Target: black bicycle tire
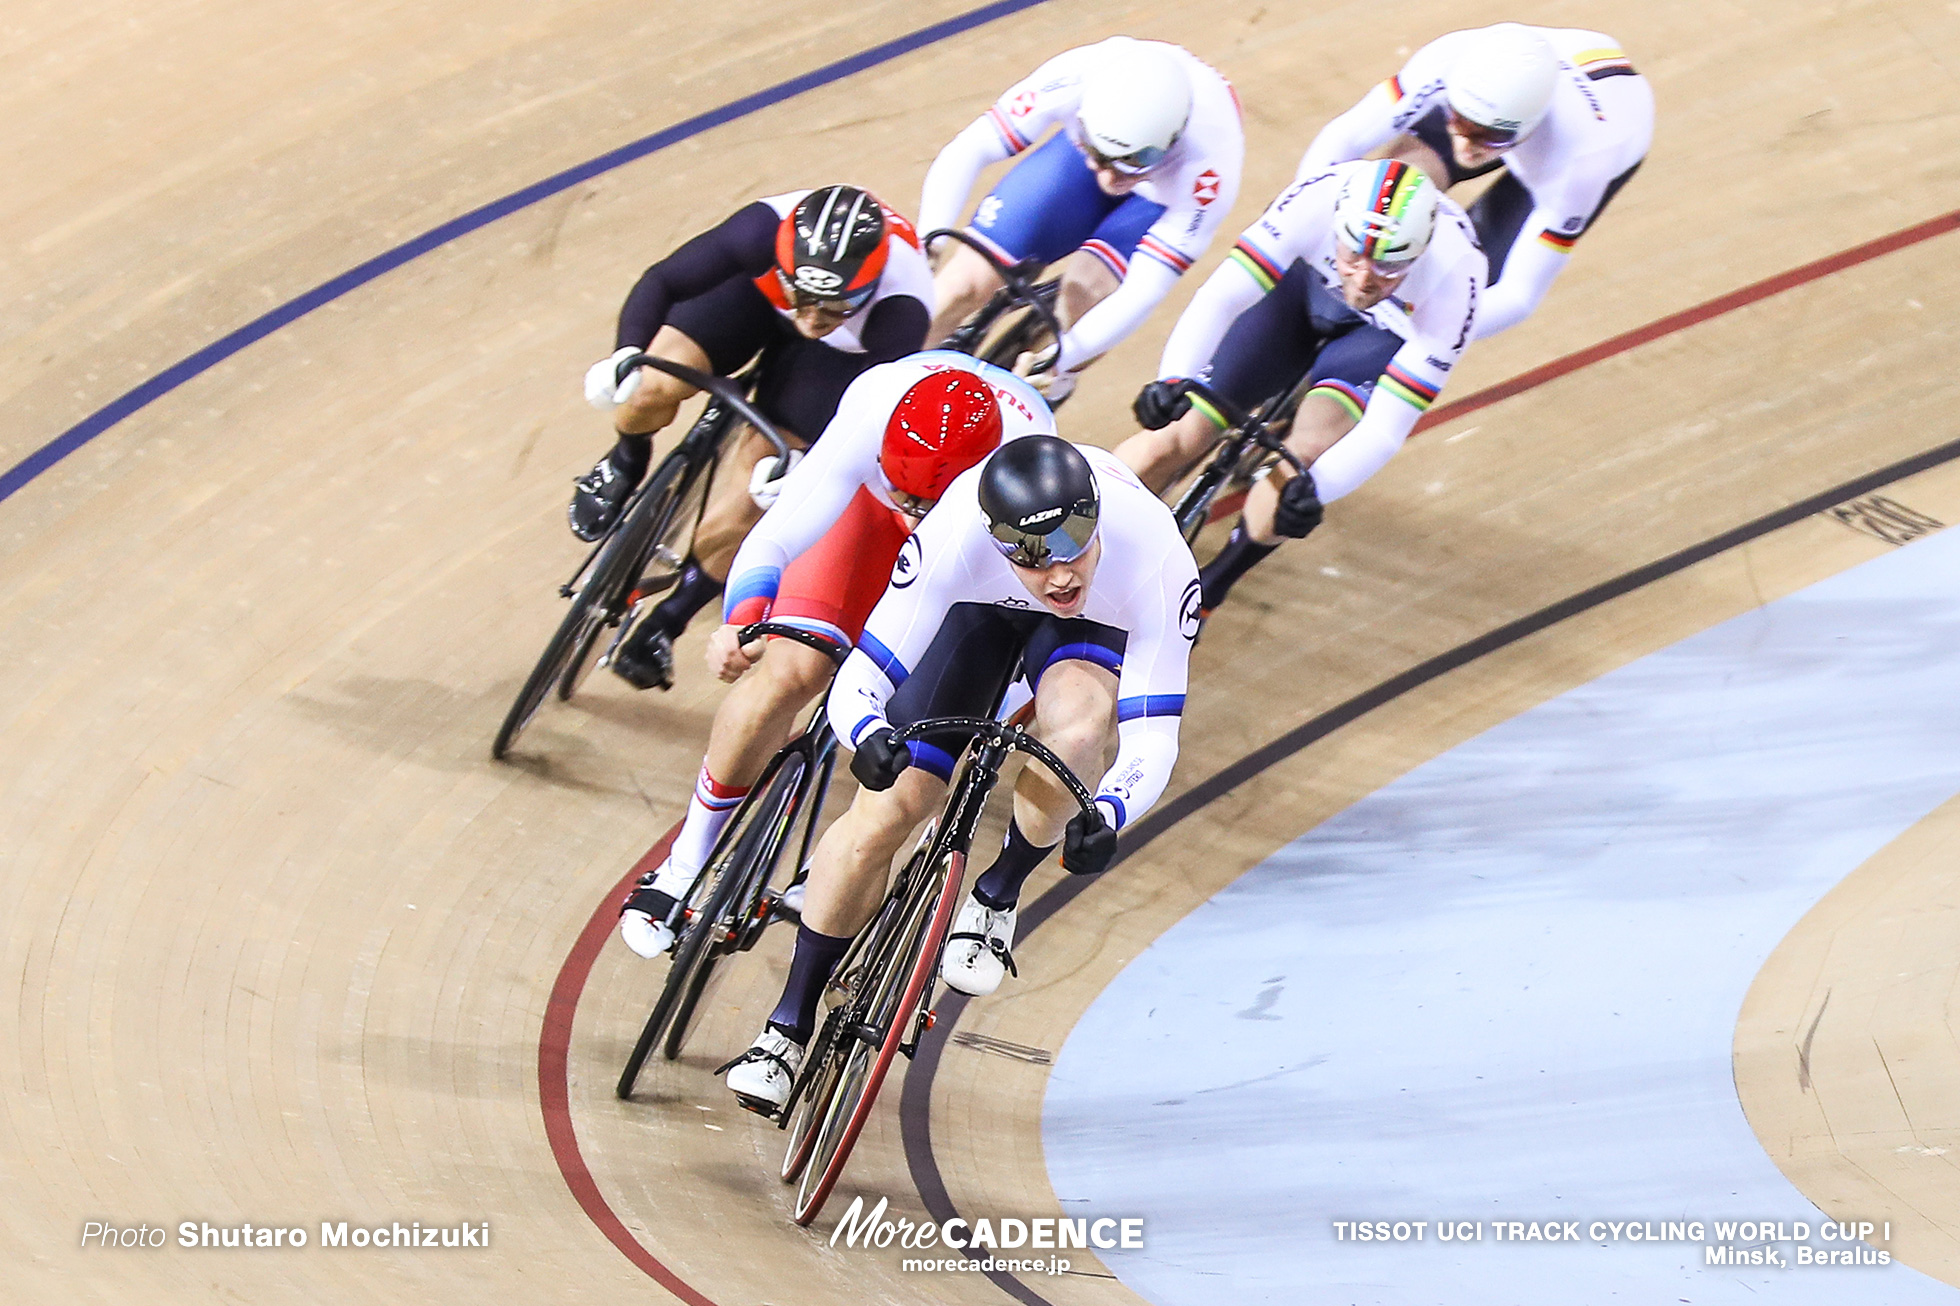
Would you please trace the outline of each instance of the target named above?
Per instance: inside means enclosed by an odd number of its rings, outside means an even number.
[[[567,659],[575,646],[589,634],[596,639],[596,633],[604,624],[604,614],[592,603],[581,603],[578,596],[574,596],[572,609],[566,613],[506,714],[492,743],[491,752],[493,759],[502,760],[547,698],[554,683],[562,673]]]
[[[718,930],[726,928],[729,948],[711,948],[698,962],[668,1023],[662,1048],[664,1059],[672,1061],[679,1057],[697,1004],[721,957],[731,951],[743,921],[730,916],[746,917],[761,890],[755,883],[759,873],[765,888],[787,839],[777,839],[773,856],[746,841],[758,835],[766,839],[783,818],[773,814],[768,805],[780,795],[782,804],[795,804],[799,799],[798,791],[809,772],[808,759],[794,753],[795,773],[787,762],[769,779],[769,791],[757,806],[761,813],[739,836],[728,858],[742,869],[730,882],[731,890],[724,895],[719,884],[708,914]],[[788,818],[793,829],[794,812]]]
[[[929,1001],[936,976],[919,968],[937,965],[938,946],[929,940],[945,906],[945,930],[951,930],[953,904],[947,902],[955,873],[951,859],[964,856],[957,848],[935,842],[926,862],[928,878],[908,906],[894,958],[899,964],[888,967],[866,1007],[866,1016],[883,1019],[884,1035],[876,1045],[854,1038],[827,1108],[816,1144],[805,1165],[791,1216],[796,1224],[807,1227],[821,1211],[842,1176],[900,1046],[905,1042],[916,1005]],[[866,1062],[866,1075],[855,1089],[848,1088],[851,1066]],[[834,1124],[840,1133],[826,1156],[824,1143]],[[809,1181],[813,1167],[818,1175],[813,1187]],[[920,979],[923,985],[915,992],[912,985]]]
[[[806,1066],[814,1066],[819,1082],[813,1087],[803,1089],[794,1102],[795,1116],[785,1123],[791,1135],[780,1175],[784,1183],[796,1182],[806,1165],[830,1100],[836,1089],[841,1062],[834,1055],[838,1030],[859,1013],[855,992],[850,1000],[828,1012],[805,1062]],[[876,954],[882,948],[894,901],[900,890],[909,884],[917,864],[929,855],[937,839],[929,834],[894,882],[874,921],[868,924],[839,965],[837,974],[849,974],[860,951]]]
[[[611,625],[626,615],[627,603],[655,549],[665,536],[678,509],[702,479],[698,471],[690,478],[687,458],[677,450],[666,456],[643,491],[634,498],[616,531],[620,541],[617,549],[597,559],[586,588],[596,585],[616,591],[612,604],[619,609]],[[588,673],[601,628],[594,626],[556,680],[559,701],[569,701]]]

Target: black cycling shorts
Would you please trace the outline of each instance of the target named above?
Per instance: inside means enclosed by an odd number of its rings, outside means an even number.
[[[1048,667],[1062,660],[1084,660],[1118,674],[1127,644],[1127,632],[1083,618],[1061,618],[1030,602],[1028,610],[975,602],[954,603],[930,645],[887,703],[886,718],[896,727],[940,717],[992,718],[1016,676],[1026,676],[1032,689]],[[948,782],[964,743],[955,735],[938,735],[908,744],[915,765]]]
[[[1358,416],[1384,369],[1404,343],[1401,337],[1368,321],[1352,310],[1300,261],[1296,260],[1270,292],[1234,320],[1215,352],[1205,380],[1212,390],[1247,411],[1290,391],[1305,376],[1332,394]]]
[[[691,339],[708,357],[714,374],[732,375],[760,353],[762,358],[753,399],[760,412],[787,433],[812,443],[827,426],[846,388],[875,361],[867,354],[845,352],[801,335],[750,280],[734,277],[703,294],[674,304],[665,322]]]

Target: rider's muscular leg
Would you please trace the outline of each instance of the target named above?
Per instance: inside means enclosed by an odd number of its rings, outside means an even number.
[[[771,639],[757,664],[737,682],[723,701],[715,717],[705,761],[714,777],[731,785],[750,786],[758,778],[772,756],[791,738],[797,714],[828,682],[834,664],[823,653],[787,639]]]
[[[653,368],[642,368],[640,382],[627,400],[615,409],[614,419],[620,454],[628,461],[620,470],[630,470],[636,479],[644,473],[650,458],[651,437],[672,423],[681,404],[699,391],[677,378]],[[672,326],[662,326],[647,350],[647,354],[706,372],[713,369],[708,357],[695,341]]]
[[[754,465],[773,450],[771,445],[754,431],[746,432],[724,455],[715,476],[714,491],[696,530],[691,551],[675,588],[653,608],[653,620],[672,637],[678,637],[698,610],[719,597],[738,546],[763,513],[747,492]],[[800,442],[791,437],[792,447],[800,447]]]
[[[1220,606],[1234,584],[1283,542],[1273,527],[1280,487],[1293,476],[1291,468],[1282,464],[1249,491],[1243,513],[1224,548],[1200,570],[1203,610],[1208,612]],[[1285,444],[1310,468],[1312,463],[1355,425],[1355,418],[1344,406],[1326,395],[1311,394],[1303,399]]]
[[[708,859],[723,829],[777,750],[791,738],[797,712],[826,685],[833,665],[824,654],[787,640],[772,640],[760,662],[738,681],[717,711],[701,776],[689,803],[681,832],[675,838],[669,863],[677,878],[670,884],[656,882],[655,887],[678,897]]]
[[[902,771],[891,789],[881,792],[860,789],[850,808],[822,836],[815,854],[806,890],[803,920],[813,928],[829,935],[853,935],[870,919],[884,895],[894,857],[914,829],[932,813],[945,796],[946,785],[935,776],[916,767]]]
[[[1285,444],[1309,469],[1316,459],[1354,427],[1357,418],[1343,405],[1326,394],[1309,394],[1302,401]],[[1289,465],[1280,464],[1248,493],[1244,514],[1244,521],[1253,540],[1264,545],[1276,545],[1281,539],[1272,528],[1280,487],[1294,475]]]
[[[1043,675],[1036,699],[1033,733],[1055,752],[1087,784],[1106,770],[1109,742],[1115,728],[1116,677],[1099,667],[1075,660],[1053,664]],[[1072,796],[1039,764],[1024,768],[1015,790],[1013,812],[1003,847],[994,861],[974,884],[974,896],[986,907],[1002,911],[1016,906],[1025,881],[1061,840],[1068,820],[1079,810]]]
[[[1060,283],[1056,306],[1057,316],[1064,328],[1071,327],[1093,307],[1114,292],[1120,284],[1120,279],[1102,259],[1084,250],[1077,250],[1069,255],[1061,264]],[[1081,360],[1069,360],[1072,365],[1080,365]]]
[[[914,768],[903,772],[891,789],[881,793],[861,789],[849,810],[828,829],[818,844],[807,883],[802,919],[786,985],[768,1022],[799,1043],[808,1041],[822,989],[856,933],[869,921],[883,897],[893,858],[911,831],[944,799],[945,784],[930,774]]]
[[[984,258],[971,248],[946,239],[938,247],[948,250],[934,277],[934,292],[936,307],[926,339],[928,347],[936,346],[961,325],[964,320],[983,305],[1002,285],[1001,280]]]
[[[1052,664],[1042,674],[1034,700],[1035,718],[1032,732],[1091,788],[1106,768],[1116,727],[1117,677],[1108,670],[1083,660],[1066,660]],[[1067,821],[1080,810],[1070,792],[1043,767],[1037,764],[1024,768],[1014,791],[1014,821],[1031,843],[1053,845],[1061,840]]]
[[[1162,495],[1199,461],[1217,440],[1220,428],[1195,407],[1164,429],[1140,431],[1121,443],[1114,451],[1138,476],[1153,493]]]

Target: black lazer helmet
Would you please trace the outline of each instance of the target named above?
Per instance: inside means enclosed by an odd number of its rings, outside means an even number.
[[[1052,435],[1030,435],[1006,442],[986,462],[978,487],[979,508],[996,548],[1016,566],[1041,568],[1080,557],[1094,541],[1099,517],[1099,493],[1092,468],[1084,455],[1070,443]]]
[[[810,191],[780,223],[776,244],[776,273],[791,308],[817,304],[839,304],[854,311],[874,294],[887,260],[886,224],[881,204],[869,193],[851,186],[829,186]]]

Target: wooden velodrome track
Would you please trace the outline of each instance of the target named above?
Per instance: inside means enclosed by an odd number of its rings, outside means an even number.
[[[687,1054],[627,1105],[609,1091],[658,969],[577,942],[626,869],[681,813],[716,698],[687,639],[680,688],[639,696],[607,677],[533,725],[517,766],[491,764],[486,742],[559,611],[552,590],[578,557],[561,516],[569,484],[605,444],[577,378],[609,345],[617,301],[647,261],[757,194],[849,178],[909,209],[936,148],[1041,57],[1116,31],[1181,41],[1230,75],[1246,104],[1249,160],[1234,232],[1280,187],[1312,132],[1435,32],[1504,18],[1611,30],[1657,90],[1656,147],[1533,321],[1474,351],[1446,400],[1960,207],[1954,8],[1940,3],[1793,5],[1042,3],[728,120],[506,214],[186,370],[151,403],[111,404],[215,341],[433,228],[633,141],[963,12],[961,1],[688,8],[618,4],[16,4],[1,27],[6,192],[0,484],[0,967],[17,988],[0,1013],[0,1252],[14,1301],[622,1300],[655,1275],[690,1302],[1003,1301],[981,1275],[901,1276],[896,1254],[835,1251],[784,1219],[774,1130],[736,1111],[706,1069],[743,1045],[782,974],[782,936],[719,986]],[[893,1088],[841,1192],[891,1196],[895,1211],[1053,1212],[1038,1133],[1043,1066],[997,1047],[1052,1050],[1125,959],[1265,853],[1419,762],[1570,685],[1892,547],[1818,513],[1856,480],[1954,440],[1949,371],[1960,296],[1951,236],[1940,226],[1877,257],[1818,265],[1774,295],[1693,320],[1424,433],[1377,479],[1243,586],[1199,650],[1175,795],[1407,670],[1602,584],[1614,595],[1414,684],[1184,815],[1026,937],[1019,984],[958,1014],[961,1035]],[[1764,971],[1738,1033],[1738,1081],[1773,1157],[1827,1211],[1893,1218],[1898,1256],[1960,1284],[1960,1205],[1933,1137],[1905,1126],[1868,1051],[1912,1021],[1922,1124],[1960,1068],[1946,1025],[1954,951],[1932,908],[1953,903],[1951,803],[1825,901]],[[292,1224],[489,1221],[490,1251],[81,1250],[83,1224]],[[1094,371],[1063,419],[1072,437],[1114,444],[1179,307],[1228,238],[1147,327]],[[1960,471],[1939,458],[1883,492],[1942,522],[1960,517]],[[1913,1002],[1840,1002],[1818,1032],[1819,975],[1852,992],[1907,950]],[[1633,587],[1609,582],[1794,505],[1788,520]],[[1041,1282],[1051,1302],[1137,1300],[1092,1271]],[[66,458],[25,461],[72,430]]]

